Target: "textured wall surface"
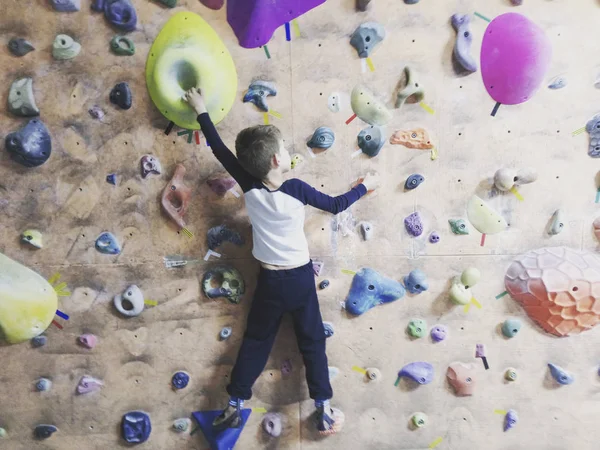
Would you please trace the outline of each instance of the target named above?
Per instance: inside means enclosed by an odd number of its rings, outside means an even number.
[[[321,442],[308,421],[313,410],[304,381],[302,363],[289,321],[284,321],[272,354],[248,406],[282,412],[286,419],[282,437],[269,441],[260,428],[261,412],[254,412],[239,441],[239,449],[425,449],[440,436],[439,449],[478,449],[590,450],[599,448],[599,330],[560,340],[542,332],[510,297],[494,298],[503,291],[504,272],[515,255],[543,246],[560,245],[594,250],[597,246],[590,227],[598,209],[595,202],[597,162],[587,156],[587,135],[570,136],[596,112],[600,93],[593,85],[600,68],[597,61],[600,6],[595,0],[528,0],[516,9],[506,0],[422,0],[412,7],[399,0],[374,0],[368,13],[355,13],[353,0],[333,0],[297,19],[302,35],[287,43],[281,28],[269,44],[270,60],[262,49],[242,50],[225,19],[225,11],[210,11],[195,0],[181,0],[173,11],[146,0],[133,0],[139,15],[138,29],[130,34],[138,50],[132,58],[111,55],[108,44],[115,32],[84,0],[80,13],[56,14],[45,0],[3,0],[0,5],[0,76],[4,99],[14,78],[33,76],[36,100],[53,140],[53,155],[45,165],[35,169],[20,168],[0,150],[0,251],[46,276],[59,271],[73,295],[61,299],[60,308],[72,316],[61,331],[52,325],[46,333],[50,343],[38,350],[27,344],[0,347],[0,425],[10,433],[0,444],[2,450],[126,448],[119,434],[121,414],[138,408],[151,414],[154,430],[144,449],[206,449],[202,434],[174,434],[171,421],[195,411],[222,407],[226,399],[224,389],[241,340],[258,268],[249,247],[222,246],[222,260],[238,268],[247,280],[248,292],[239,306],[203,297],[199,283],[206,268],[217,263],[201,261],[207,249],[205,233],[212,226],[227,222],[252,240],[242,200],[229,194],[221,200],[209,190],[205,179],[222,169],[207,147],[163,131],[168,122],[154,109],[145,87],[144,66],[149,46],[171,14],[184,9],[199,13],[214,27],[232,53],[239,75],[239,101],[218,128],[230,146],[241,128],[263,122],[262,113],[240,99],[253,77],[274,81],[279,91],[268,103],[283,116],[270,120],[282,129],[289,150],[305,155],[305,163],[293,173],[329,193],[340,193],[369,169],[383,174],[383,188],[351,208],[354,221],[369,220],[376,230],[373,240],[364,243],[357,230],[345,238],[336,228],[333,216],[308,210],[306,226],[312,258],[322,260],[331,286],[320,294],[323,317],[335,324],[335,336],[327,341],[330,364],[339,368],[333,403],[347,414],[344,432]],[[453,73],[451,57],[455,34],[448,20],[454,12],[477,12],[491,18],[507,11],[520,11],[544,28],[553,45],[553,58],[547,80],[559,74],[568,78],[568,87],[554,92],[545,87],[527,104],[501,107],[495,118],[490,116],[494,103],[484,89],[479,72],[463,78]],[[427,152],[387,144],[376,158],[350,157],[356,151],[356,134],[366,125],[357,119],[350,123],[349,92],[359,80],[365,83],[392,107],[393,91],[406,64],[419,71],[433,115],[414,104],[395,111],[387,132],[421,126],[428,128],[440,155],[432,162]],[[353,319],[340,308],[353,278],[340,271],[370,267],[399,280],[415,267],[424,270],[431,284],[428,292],[379,307]],[[452,236],[446,220],[465,216],[466,201],[475,193],[488,200],[508,220],[510,228],[480,246],[480,235]],[[177,163],[184,163],[194,198],[187,217],[194,241],[179,234],[160,210],[159,198]],[[369,19],[385,25],[387,37],[371,56],[376,70],[361,72],[361,63],[348,41],[355,26]],[[538,168],[539,181],[521,188],[523,203],[511,194],[492,195],[490,178],[502,166]],[[449,280],[470,265],[481,269],[482,281],[472,289],[483,308],[466,311],[448,302]],[[158,305],[127,321],[113,309],[112,297],[134,282]],[[446,367],[455,360],[477,364],[475,396],[456,398],[445,378]],[[450,339],[435,345],[427,338],[411,341],[404,329],[413,316],[450,327]],[[433,383],[416,388],[403,382],[394,387],[397,371],[408,362],[431,361],[436,371]],[[84,48],[73,61],[54,61],[51,55],[52,40],[59,33],[71,34]],[[304,144],[317,126],[330,126],[336,133],[335,146],[311,159]],[[133,107],[127,112],[116,109],[107,101],[110,90],[119,81],[128,81],[134,93]],[[116,233],[124,247],[121,255],[113,257],[96,253],[93,240],[104,230]],[[575,384],[556,389],[548,375],[547,362],[558,364],[576,374]],[[147,152],[158,156],[163,166],[163,176],[141,179],[138,160]],[[403,218],[416,209],[426,219],[425,236],[415,240],[404,231]],[[76,384],[84,373],[105,380],[101,393],[76,397]],[[28,38],[37,50],[18,60],[3,45],[14,35]],[[21,231],[36,227],[44,233],[45,247],[38,252],[18,242]],[[509,316],[521,317],[525,324],[516,339],[505,340],[498,325]],[[551,239],[544,231],[555,209],[566,211],[566,230]],[[162,258],[173,253],[197,258],[202,262],[179,269],[165,269]],[[34,442],[31,429],[38,423],[53,423],[61,430],[47,441]],[[170,387],[171,374],[179,369],[191,373],[191,386],[177,394]],[[517,427],[504,434],[502,417],[494,409],[516,409],[521,417]],[[26,121],[0,112],[0,139]],[[404,179],[413,172],[424,174],[426,181],[415,191],[403,192]],[[428,427],[412,431],[407,422],[416,410],[429,415]],[[383,380],[369,383],[352,366],[380,368]],[[486,22],[473,16],[474,54],[478,54]],[[96,333],[100,344],[91,351],[76,343],[81,333]],[[341,112],[331,113],[326,100],[334,90],[344,94]],[[489,371],[474,357],[475,343],[487,344]],[[55,383],[49,393],[34,392],[34,381],[44,375]],[[519,370],[519,380],[509,385],[502,376],[509,365]],[[108,113],[101,122],[91,118],[87,110],[97,104]],[[221,327],[233,326],[233,337],[222,343],[217,338]],[[435,228],[442,237],[438,245],[427,244],[426,235]],[[287,359],[292,360],[293,372],[284,378],[279,367]],[[104,177],[115,172],[119,185],[107,184]]]

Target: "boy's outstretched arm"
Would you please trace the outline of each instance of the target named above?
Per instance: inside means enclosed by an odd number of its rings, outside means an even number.
[[[199,88],[192,88],[185,93],[184,98],[196,112],[198,115],[197,119],[201,127],[203,133],[214,155],[245,192],[251,189],[253,182],[255,181],[253,177],[242,168],[234,154],[226,146],[221,139],[216,129],[209,116],[202,96]]]

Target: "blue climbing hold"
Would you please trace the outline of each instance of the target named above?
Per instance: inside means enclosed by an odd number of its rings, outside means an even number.
[[[109,184],[116,185],[117,181],[116,176],[116,174],[109,174],[108,176],[107,174],[106,180]]]
[[[552,376],[559,384],[564,385],[569,385],[574,382],[574,377],[570,374],[560,367],[551,363],[547,363],[549,368]]]
[[[322,290],[327,288],[330,284],[329,280],[324,280],[319,283],[319,289],[321,289]]]
[[[345,307],[348,312],[354,315],[360,315],[379,304],[392,302],[401,298],[405,295],[405,290],[401,283],[383,276],[374,270],[369,268],[363,268],[358,271],[353,279],[350,291],[345,302]]]
[[[334,334],[334,328],[332,323],[328,322],[323,322],[324,330],[325,337],[328,338],[332,337]]]
[[[52,385],[52,381],[46,378],[40,378],[40,379],[36,381],[35,387],[38,392],[45,392],[50,390]]]
[[[515,427],[518,421],[518,415],[516,411],[512,409],[511,409],[509,410],[508,410],[505,416],[504,425],[504,430],[505,432]]]
[[[261,111],[265,112],[269,112],[269,107],[267,103],[267,96],[277,96],[277,91],[273,83],[266,81],[261,80],[257,80],[250,84],[248,90],[244,96],[243,103],[250,102],[256,105]]]
[[[116,237],[112,233],[108,232],[104,232],[97,238],[95,244],[95,248],[101,253],[113,255],[117,255],[121,253],[121,247]]]
[[[36,167],[42,165],[47,161],[51,154],[52,149],[51,138],[47,128],[39,119],[32,119],[21,129],[6,136],[5,141],[6,150],[9,152],[12,159],[22,165],[28,167]]]
[[[408,276],[404,277],[404,286],[410,293],[414,294],[418,294],[428,289],[428,285],[427,281],[426,276],[421,270],[417,269],[411,271]]]
[[[418,174],[412,174],[406,179],[405,184],[404,186],[406,190],[412,190],[419,186],[424,181],[424,177],[422,175]]]
[[[99,12],[103,12],[105,6],[106,0],[92,0],[91,9],[94,11]]]
[[[179,371],[174,374],[171,381],[172,385],[175,389],[182,389],[188,386],[190,380],[190,376],[185,372]]]
[[[219,432],[214,432],[212,425],[213,420],[220,415],[222,411],[203,411],[193,412],[192,415],[197,422],[212,450],[230,450],[234,449],[235,445],[245,426],[252,411],[251,409],[241,409],[241,416],[242,422],[239,428],[229,428]]]
[[[137,22],[137,13],[132,3],[128,0],[106,0],[104,3],[104,13],[106,18],[112,25],[121,30],[126,31],[131,31],[135,30]]]
[[[135,444],[142,443],[148,440],[152,430],[151,420],[148,414],[140,411],[131,411],[122,416],[122,436],[126,442]]]
[[[425,362],[414,362],[406,365],[400,370],[398,374],[398,378],[406,377],[422,385],[428,384],[433,381],[434,374],[434,370],[433,366],[429,363]]]
[[[31,339],[31,343],[33,347],[37,348],[46,345],[47,341],[47,337],[44,335],[39,335],[41,336],[37,336]]]
[[[41,424],[42,425],[37,425],[34,430],[34,434],[37,439],[46,439],[52,436],[52,434],[58,431],[57,427],[53,425]]]
[[[240,246],[244,244],[244,240],[242,236],[237,232],[231,229],[225,225],[219,225],[208,230],[207,234],[207,238],[208,248],[211,250],[216,250],[222,243],[226,241],[236,245]]]
[[[310,148],[329,149],[333,145],[335,141],[335,137],[334,133],[330,128],[326,127],[320,127],[315,130],[312,136],[307,142],[307,146]]]

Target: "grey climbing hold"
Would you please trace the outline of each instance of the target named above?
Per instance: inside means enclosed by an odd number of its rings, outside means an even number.
[[[523,0],[510,0],[512,4],[512,5],[517,6],[519,6],[523,4]]]
[[[230,327],[223,327],[220,332],[219,336],[220,340],[225,340],[229,338],[231,336],[232,332],[232,328]]]
[[[556,235],[563,231],[564,227],[564,214],[560,208],[553,213],[548,231],[548,235]]]
[[[96,105],[91,107],[88,111],[88,112],[92,118],[100,120],[105,116],[105,115],[104,111],[98,106]]]
[[[551,363],[547,363],[549,368],[552,376],[559,384],[564,385],[569,385],[574,382],[574,377],[569,373],[560,367]]]
[[[46,439],[51,437],[53,433],[57,432],[58,428],[54,425],[40,424],[35,427],[34,432],[34,436],[38,439]]]
[[[424,182],[424,178],[422,175],[418,174],[411,174],[406,180],[404,186],[406,190],[412,190],[419,186],[420,184]]]
[[[453,54],[454,61],[465,71],[471,73],[477,71],[478,67],[476,60],[471,56],[471,46],[473,38],[470,27],[470,15],[454,14],[451,18],[451,23],[457,34]]]
[[[162,172],[162,167],[160,161],[155,156],[151,155],[144,155],[141,159],[141,172],[142,178],[146,178],[149,174],[153,174],[160,175]]]
[[[237,232],[231,229],[225,225],[219,225],[208,230],[207,234],[207,238],[208,248],[211,250],[216,250],[222,243],[226,241],[236,245],[240,246],[244,244],[244,240],[241,235]]]
[[[378,44],[385,38],[386,34],[385,29],[381,24],[374,22],[367,22],[358,26],[351,36],[350,43],[356,50],[360,58],[367,58]]]
[[[127,37],[119,35],[115,35],[112,39],[110,43],[110,48],[116,55],[125,56],[130,56],[135,54],[135,45],[132,40]]]
[[[355,6],[356,10],[361,12],[365,12],[369,6],[371,0],[356,0],[356,2]]]
[[[41,232],[37,230],[33,230],[25,230],[21,235],[21,241],[22,241],[27,243],[35,248],[39,249],[43,248],[43,236]]]
[[[132,94],[127,82],[120,82],[111,90],[109,98],[111,102],[121,108],[126,110],[131,108],[132,104]]]
[[[408,233],[413,236],[416,237],[420,236],[423,232],[423,224],[420,216],[418,212],[414,212],[405,218],[404,221],[405,228]]]
[[[307,142],[307,146],[310,148],[328,149],[334,144],[335,138],[334,132],[328,127],[320,127],[315,130],[312,136]]]
[[[77,42],[71,37],[65,34],[57,35],[53,43],[53,48],[52,53],[54,58],[58,60],[67,60],[75,58],[79,54],[81,50],[81,45]]]
[[[40,378],[40,379],[36,381],[35,387],[37,391],[41,392],[45,392],[50,390],[52,386],[52,381],[46,378]]]
[[[47,336],[43,335],[39,335],[31,339],[31,343],[33,347],[38,348],[46,345],[47,343]]]
[[[407,102],[410,103],[419,103],[424,99],[425,93],[423,85],[417,80],[418,76],[414,70],[407,66],[403,70],[401,78],[398,84],[398,89],[396,95],[396,100],[395,107],[399,108]]]
[[[374,125],[371,125],[361,130],[357,137],[358,145],[362,152],[371,157],[377,156],[385,143],[386,139],[384,131],[382,127]]]
[[[14,55],[18,57],[21,57],[34,50],[35,50],[34,46],[28,41],[23,38],[12,38],[8,44],[9,51]]]
[[[404,277],[404,286],[410,293],[414,294],[418,294],[427,290],[428,289],[428,285],[425,273],[418,269],[414,269],[416,270],[411,271],[408,276]]]
[[[95,246],[96,250],[103,254],[116,255],[121,254],[121,248],[120,244],[118,240],[112,233],[108,232],[104,232],[96,239]]]
[[[415,4],[419,2],[419,0],[404,0],[404,3],[407,4]]]
[[[251,83],[243,99],[243,103],[250,102],[254,104],[261,110],[265,112],[269,112],[269,107],[266,100],[268,96],[273,96],[277,95],[277,91],[273,83],[261,80],[258,80]]]
[[[340,372],[339,368],[330,366],[328,366],[328,373],[329,379],[330,381],[334,379],[338,376]]]
[[[516,411],[512,409],[508,410],[505,416],[504,423],[504,430],[505,432],[514,427],[515,427],[518,421],[518,416]]]
[[[334,334],[334,328],[332,323],[328,322],[323,322],[324,330],[325,337],[328,338],[332,337]]]
[[[271,412],[264,415],[262,423],[264,431],[268,434],[273,437],[280,437],[282,430],[282,421],[281,414]]]
[[[448,332],[447,327],[443,325],[438,325],[433,326],[430,332],[431,339],[435,342],[440,342],[446,339]]]
[[[52,5],[56,11],[63,12],[75,12],[81,10],[81,0],[51,0]]]
[[[440,237],[439,235],[436,231],[432,231],[430,235],[429,236],[429,242],[433,244],[437,243],[440,241]]]
[[[371,239],[373,235],[373,226],[368,222],[360,222],[359,225],[361,234],[364,240],[366,241]]]
[[[449,219],[448,221],[450,225],[451,229],[451,230],[454,234],[461,235],[468,235],[469,233],[469,229],[467,224],[464,219]]]
[[[322,290],[327,288],[330,284],[329,280],[324,280],[319,283],[319,288]]]
[[[517,335],[523,325],[519,319],[514,318],[505,320],[502,326],[502,332],[505,337],[511,338]]]
[[[548,86],[549,89],[557,90],[562,88],[566,86],[567,84],[567,79],[561,76],[558,76],[553,79]]]
[[[7,435],[7,433],[5,429],[4,428],[0,428],[0,438],[5,438]]]
[[[429,363],[425,362],[414,362],[404,366],[398,373],[398,378],[406,377],[422,385],[428,384],[433,381],[434,374],[434,370],[433,366]]]
[[[590,142],[588,151],[588,155],[595,158],[600,157],[600,114],[597,114],[591,119],[587,122],[586,126],[586,130],[590,135]]]
[[[190,430],[191,424],[191,420],[188,418],[179,418],[181,419],[176,419],[173,423],[173,429],[178,432],[181,433],[187,432],[189,428]]]
[[[130,285],[124,292],[115,296],[113,302],[116,309],[123,315],[127,317],[134,317],[140,315],[143,311],[145,306],[143,292],[135,285]]]
[[[52,148],[51,137],[45,125],[38,119],[32,119],[22,128],[18,131],[8,134],[5,139],[5,145],[13,160],[26,167],[36,167],[45,163],[51,155]]]
[[[10,87],[8,98],[8,111],[16,115],[26,117],[39,115],[40,111],[36,105],[33,90],[33,79],[28,77],[15,80]]]

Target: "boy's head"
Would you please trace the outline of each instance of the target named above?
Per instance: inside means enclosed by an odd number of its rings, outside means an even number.
[[[257,125],[243,130],[238,134],[235,144],[238,159],[242,167],[249,173],[260,180],[264,180],[272,170],[287,172],[291,167],[291,158],[288,151],[285,149],[281,133],[278,128],[272,125]]]

